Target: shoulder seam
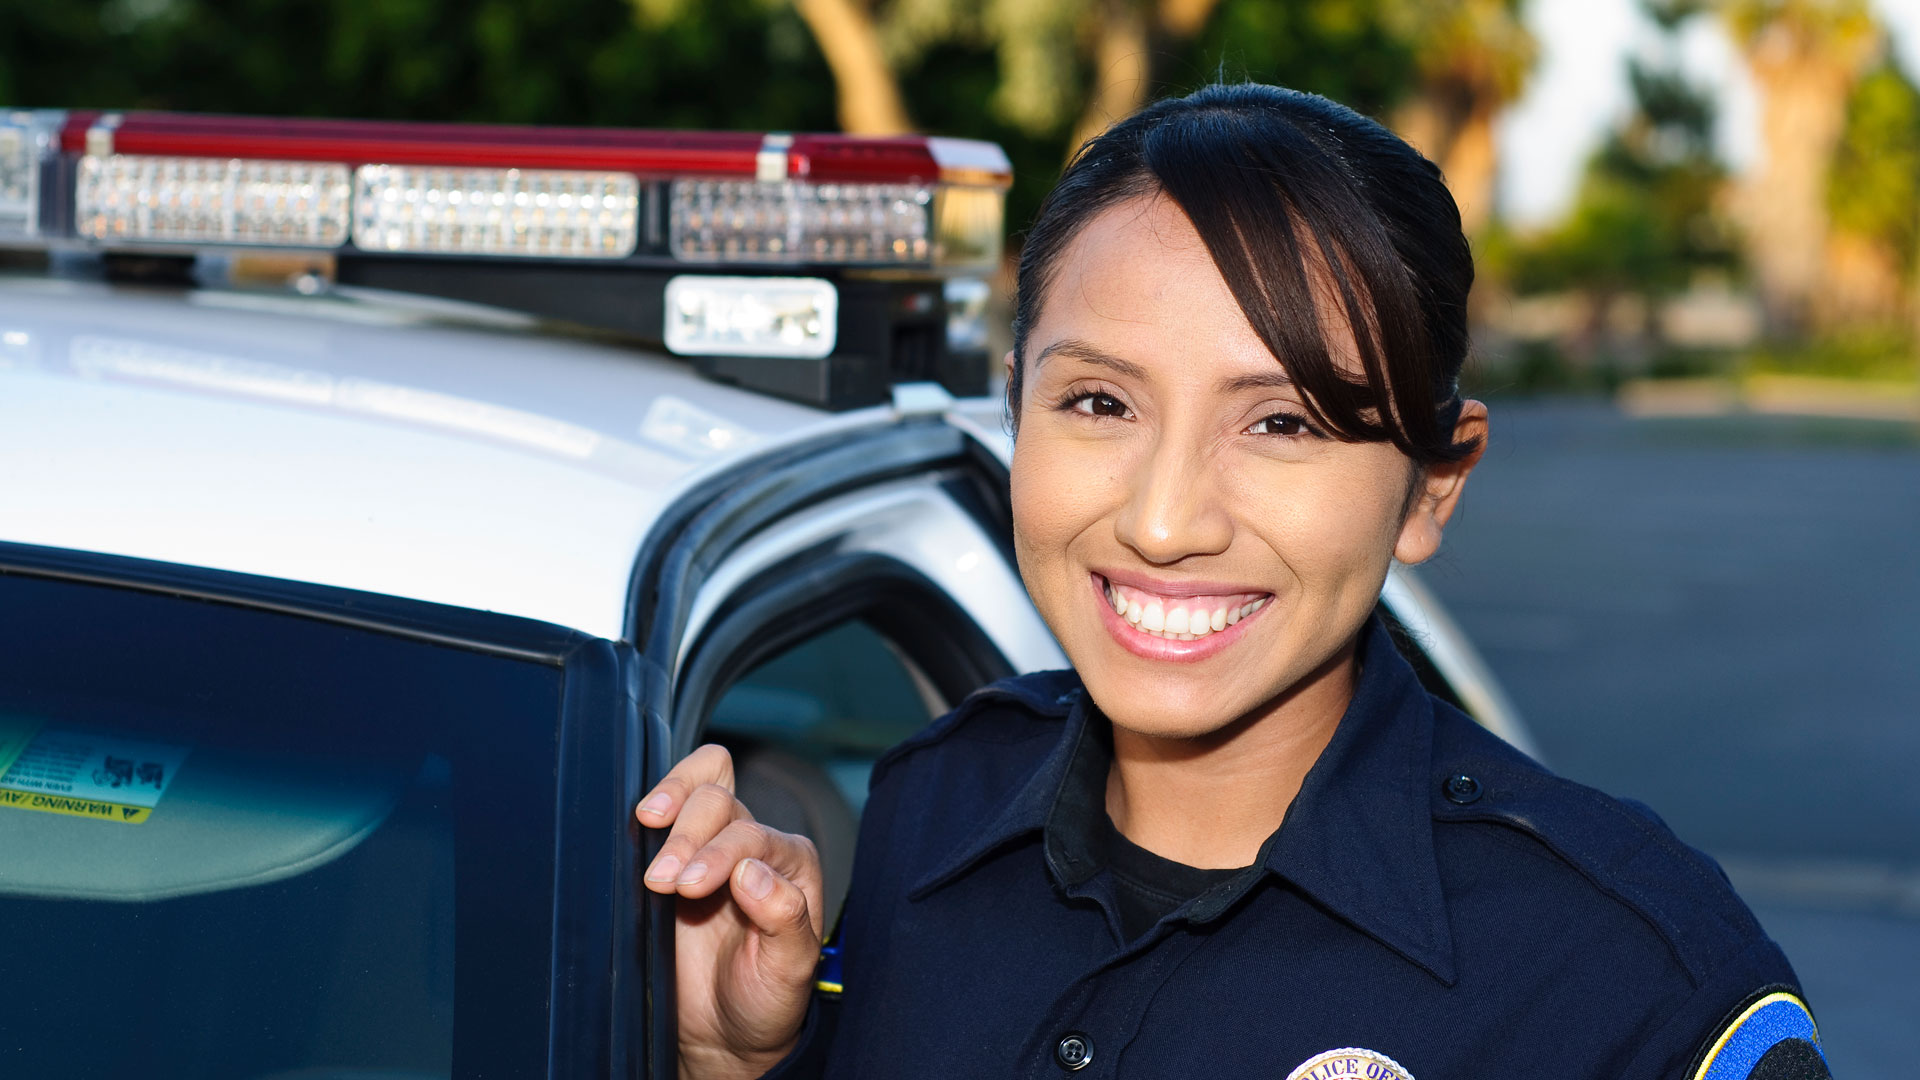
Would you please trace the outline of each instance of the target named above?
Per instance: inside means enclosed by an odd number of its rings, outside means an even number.
[[[870,789],[880,783],[884,775],[901,759],[919,749],[941,742],[988,704],[997,701],[1009,702],[1030,709],[1038,718],[1063,719],[1071,705],[1073,694],[1059,695],[1051,701],[1052,708],[1043,708],[1040,703],[1044,696],[1026,692],[1030,687],[1021,684],[1057,680],[1071,672],[1040,672],[998,680],[970,693],[950,711],[887,750],[875,763],[869,783]]]
[[[1714,948],[1698,934],[1688,933],[1686,921],[1675,918],[1671,905],[1630,874],[1609,873],[1609,862],[1623,867],[1650,849],[1663,866],[1679,870],[1707,895],[1726,894],[1738,902],[1727,882],[1709,872],[1700,853],[1685,845],[1659,824],[1636,813],[1605,794],[1542,771],[1534,779],[1544,790],[1560,797],[1576,795],[1583,808],[1603,811],[1606,821],[1621,829],[1618,850],[1610,852],[1570,842],[1520,808],[1502,808],[1498,795],[1482,804],[1435,815],[1441,821],[1481,821],[1509,825],[1532,837],[1606,895],[1639,914],[1664,941],[1689,980],[1697,985],[1711,972],[1728,949]],[[1737,946],[1756,936],[1758,929],[1749,913],[1743,921],[1720,904],[1706,904],[1692,910],[1714,923],[1708,937],[1724,935],[1727,942]]]

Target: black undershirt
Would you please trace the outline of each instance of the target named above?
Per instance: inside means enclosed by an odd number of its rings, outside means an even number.
[[[1103,812],[1102,819],[1107,835],[1108,869],[1112,875],[1123,935],[1127,941],[1133,941],[1165,916],[1195,897],[1240,872],[1236,869],[1201,869],[1170,860],[1130,842]]]

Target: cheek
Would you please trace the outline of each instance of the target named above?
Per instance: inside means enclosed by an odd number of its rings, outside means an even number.
[[[1039,594],[1057,585],[1039,573],[1066,558],[1071,543],[1104,517],[1117,486],[1112,455],[1102,455],[1075,440],[1059,438],[1037,423],[1025,426],[1017,440],[1010,471],[1015,547],[1030,591]]]
[[[1371,578],[1383,572],[1399,533],[1402,490],[1398,483],[1386,483],[1386,472],[1371,454],[1340,453],[1332,460],[1297,466],[1252,461],[1233,471],[1229,492],[1243,523],[1277,552],[1294,577],[1309,586],[1338,587],[1351,578]],[[1342,446],[1342,452],[1365,447]]]

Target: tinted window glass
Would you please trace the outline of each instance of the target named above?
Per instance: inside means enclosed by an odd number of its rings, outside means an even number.
[[[1,1068],[7,1076],[396,1079],[474,1074],[536,1075],[545,1067],[552,914],[555,743],[562,691],[560,669],[257,610],[95,586],[0,576],[0,909]]]
[[[709,724],[715,735],[756,740],[777,746],[822,768],[855,811],[864,805],[871,765],[884,751],[928,722],[931,710],[912,673],[892,644],[864,621],[846,621],[764,662],[733,685],[716,706]]]
[[[728,689],[710,716],[708,735],[735,753],[737,793],[759,820],[781,830],[809,836],[819,850],[828,905],[825,916],[831,926],[849,884],[860,813],[874,762],[889,748],[928,722],[934,705],[906,661],[888,639],[863,621],[841,623],[762,663]]]

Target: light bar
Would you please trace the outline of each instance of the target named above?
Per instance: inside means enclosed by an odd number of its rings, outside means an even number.
[[[139,241],[188,244],[201,243],[295,247],[336,247],[345,241],[348,232],[350,183],[345,164],[290,161],[91,154],[81,157],[75,192],[75,230],[83,237],[103,241]]]
[[[816,278],[680,275],[669,280],[665,289],[665,346],[676,354],[694,356],[739,356],[817,359],[832,353],[837,338],[838,294],[832,282]]]
[[[1002,150],[987,142],[913,136],[873,137],[522,127],[75,111],[0,114],[0,238],[95,246],[251,245],[323,250],[347,256],[438,255],[671,264],[922,269],[944,272],[997,272],[1010,167]]]
[[[866,184],[817,184],[805,182],[707,181],[674,181],[670,197],[669,242],[672,255],[683,260],[709,262],[789,262],[891,264],[928,263],[932,252],[929,208],[934,196],[930,185]]]
[[[621,258],[634,253],[639,233],[639,180],[631,174],[608,172],[455,168],[368,164],[357,171],[354,192],[352,240],[364,251],[594,258]]]
[[[21,111],[0,114],[0,238],[31,238],[40,232],[40,191],[43,166],[56,143],[60,113]]]

